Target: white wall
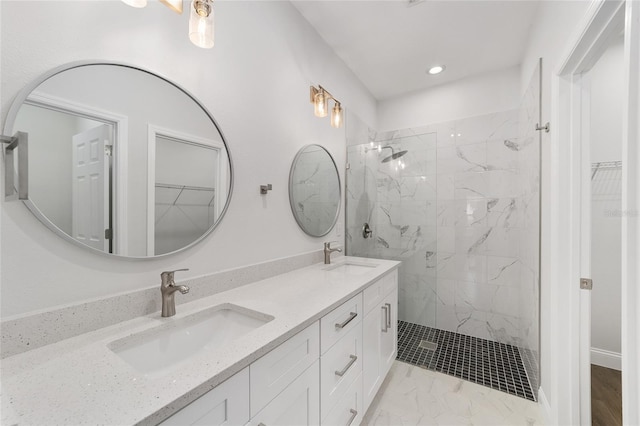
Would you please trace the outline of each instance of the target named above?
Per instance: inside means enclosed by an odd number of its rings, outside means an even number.
[[[592,181],[592,227],[591,276],[594,281],[594,287],[592,293],[592,343],[592,363],[620,369],[621,335],[621,235],[622,217],[614,212],[621,211],[621,187],[622,173],[620,169],[604,169],[597,171]],[[591,89],[591,119],[590,134],[592,163],[622,160],[622,125],[624,90],[624,74],[623,39],[621,38],[608,49],[589,72]]]
[[[430,124],[438,123],[513,109],[519,105],[520,99],[520,67],[514,67],[471,77],[454,82],[441,85],[421,91],[384,100],[378,103],[378,131],[387,131],[401,129],[421,127]]]
[[[3,317],[156,285],[161,271],[182,266],[191,269],[180,277],[186,278],[321,249],[323,241],[340,239],[336,229],[324,238],[309,237],[297,226],[290,210],[287,189],[289,169],[296,152],[304,144],[317,143],[324,145],[335,158],[338,165],[344,165],[345,131],[331,128],[328,119],[315,118],[308,97],[310,84],[321,84],[329,89],[342,103],[372,125],[376,125],[375,100],[301,16],[288,2],[216,2],[216,46],[211,50],[199,49],[190,43],[187,36],[188,14],[178,16],[158,2],[151,2],[145,10],[131,8],[118,1],[58,2],[1,2],[1,102],[3,123],[12,100],[25,85],[47,70],[72,61],[92,59],[113,60],[137,65],[167,77],[195,95],[216,118],[229,144],[235,170],[233,194],[228,212],[216,230],[200,244],[188,251],[159,260],[129,261],[104,257],[89,253],[62,240],[38,222],[21,203],[2,203],[1,226],[1,305]],[[259,195],[259,184],[272,183],[274,188],[267,196]]]
[[[564,416],[570,404],[571,396],[567,390],[569,385],[558,379],[563,369],[568,370],[569,366],[559,364],[558,354],[565,349],[557,346],[559,326],[551,321],[560,309],[560,304],[568,302],[556,300],[556,289],[552,287],[550,271],[551,257],[550,242],[551,234],[549,205],[550,201],[551,177],[551,160],[550,133],[542,132],[542,183],[541,194],[542,200],[541,273],[541,318],[540,339],[541,361],[540,372],[541,376],[542,402],[546,404],[553,424],[564,424],[568,422]],[[529,43],[524,56],[521,68],[521,90],[523,94],[540,57],[543,58],[542,73],[542,123],[550,121],[553,114],[551,100],[551,78],[560,65],[559,61],[568,48],[568,44],[574,35],[591,1],[586,0],[577,1],[542,1],[531,29]]]

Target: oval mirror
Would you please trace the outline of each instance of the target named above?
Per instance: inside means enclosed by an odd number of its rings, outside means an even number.
[[[194,97],[172,82],[140,68],[115,63],[83,63],[64,66],[47,73],[22,91],[10,109],[4,133],[10,135],[18,131],[28,133],[28,198],[25,203],[34,214],[51,229],[67,240],[98,252],[127,257],[155,257],[177,252],[201,241],[220,221],[228,207],[232,186],[232,167],[230,155],[223,136],[212,116]]]
[[[341,191],[339,175],[334,159],[326,149],[320,145],[312,144],[304,147],[298,152],[291,167],[289,183],[289,194],[292,211],[297,222],[304,232],[311,236],[320,237],[329,233],[337,222],[341,198]]]

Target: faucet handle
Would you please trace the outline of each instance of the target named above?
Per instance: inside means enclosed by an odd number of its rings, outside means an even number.
[[[163,283],[173,283],[174,281],[174,276],[175,272],[186,271],[190,270],[187,268],[181,268],[183,269],[178,269],[170,271],[165,271],[161,273],[161,278]]]
[[[331,248],[331,244],[334,243],[338,243],[339,245],[339,241],[328,241],[330,242],[325,242],[324,245],[325,250],[329,250],[341,252],[343,250],[339,248],[337,249]]]

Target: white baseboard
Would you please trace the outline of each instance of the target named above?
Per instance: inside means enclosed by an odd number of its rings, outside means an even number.
[[[551,420],[552,418],[550,405],[544,392],[541,386],[538,391],[538,402],[542,410],[544,418],[545,424],[550,425],[554,423]]]
[[[621,371],[621,354],[597,348],[591,347],[591,363],[596,365]]]

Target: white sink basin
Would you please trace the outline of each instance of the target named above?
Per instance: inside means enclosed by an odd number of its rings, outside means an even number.
[[[347,260],[349,261],[344,261],[328,266],[323,269],[326,271],[330,271],[347,274],[348,275],[358,275],[365,274],[369,272],[374,268],[375,268],[379,265],[375,263],[364,262],[354,261]]]
[[[221,304],[176,320],[170,318],[164,319],[168,323],[112,342],[107,347],[138,371],[146,375],[160,375],[183,363],[202,350],[219,348],[271,321],[275,317],[231,304]]]

